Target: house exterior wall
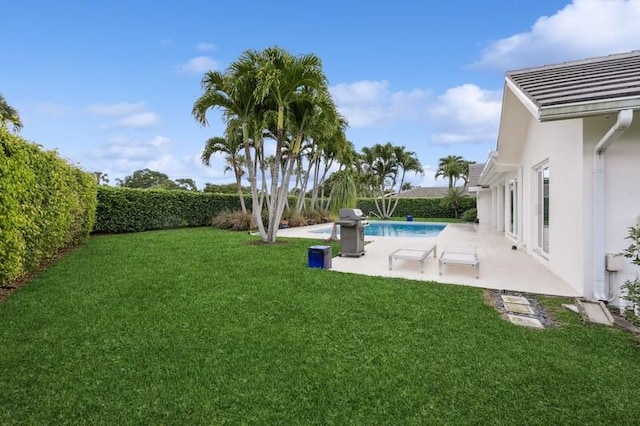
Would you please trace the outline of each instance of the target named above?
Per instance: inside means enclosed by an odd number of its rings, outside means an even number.
[[[479,224],[491,224],[492,204],[492,191],[489,189],[484,189],[477,192],[476,197],[477,216]]]
[[[631,127],[622,136],[609,147],[605,154],[605,198],[606,202],[605,225],[605,250],[609,253],[619,253],[630,244],[625,238],[628,234],[628,228],[638,224],[640,213],[640,113],[636,112]],[[602,116],[584,119],[584,184],[587,191],[592,187],[593,157],[594,149],[597,143],[607,131],[613,126],[616,120],[616,115],[606,117]],[[624,259],[622,271],[605,275],[606,279],[610,279],[610,286],[616,290],[628,279],[635,277],[636,267]],[[590,238],[585,242],[587,248],[585,256],[589,261],[585,262],[585,280],[590,291],[593,272],[591,268],[592,244]],[[585,235],[591,236],[592,219],[587,213],[587,225],[585,231]],[[585,206],[590,206],[593,198],[592,193],[588,191],[585,195]],[[585,212],[589,213],[591,209],[585,208]]]
[[[582,293],[584,292],[584,231],[583,160],[584,156],[582,139],[583,133],[582,119],[548,122],[541,123],[531,117],[529,121],[519,163],[521,167],[520,172],[506,177],[509,179],[518,178],[520,182],[520,197],[521,216],[520,235],[521,243],[529,254],[537,258],[548,267],[550,271]],[[549,167],[549,251],[548,256],[537,251],[537,178],[536,169],[546,162]]]

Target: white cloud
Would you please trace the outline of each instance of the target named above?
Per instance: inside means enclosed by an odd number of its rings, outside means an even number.
[[[171,146],[171,139],[161,135],[157,135],[147,139],[124,136],[117,136],[109,138],[106,145],[92,152],[92,157],[113,160],[125,160],[129,162],[144,162],[154,160],[157,156],[168,152]]]
[[[206,42],[199,42],[195,47],[196,50],[204,52],[205,51],[212,51],[217,49],[217,47],[215,44]]]
[[[117,120],[108,125],[103,125],[102,129],[119,128],[146,129],[154,127],[160,124],[160,117],[155,113],[147,110],[145,102],[127,102],[122,102],[109,104],[103,103],[92,104],[85,108],[88,113],[96,115],[119,117]]]
[[[167,174],[167,171],[173,170],[178,162],[176,157],[170,153],[166,153],[146,163],[146,167],[152,170],[162,171],[163,173]]]
[[[436,120],[438,128],[436,133],[432,134],[432,142],[440,144],[448,144],[474,142],[483,142],[492,141],[496,139],[501,109],[501,91],[495,91],[485,90],[473,84],[466,84],[448,89],[444,94],[438,97],[438,102],[430,107],[430,116]]]
[[[61,117],[68,116],[72,111],[72,107],[66,105],[49,102],[42,102],[34,104],[33,109],[38,113],[55,117]]]
[[[200,74],[210,70],[214,70],[218,69],[219,65],[212,57],[208,56],[199,56],[189,60],[185,63],[179,66],[179,70],[184,73],[189,74]]]
[[[435,180],[435,174],[438,166],[426,165],[423,164],[424,174],[420,176],[417,175],[409,177],[408,179],[414,186],[429,187],[439,187],[446,186],[447,184],[446,180]]]
[[[640,0],[572,0],[574,1],[552,16],[541,16],[527,32],[519,33],[492,43],[484,50],[481,59],[474,65],[498,69],[502,71],[523,67],[585,58],[623,52],[638,49],[640,36]]]
[[[407,92],[403,91],[393,92],[389,90],[389,83],[385,81],[378,81],[365,80],[352,83],[342,83],[331,87],[330,91],[340,112],[346,117],[351,127],[358,128],[381,124],[404,119],[409,119],[424,115],[429,92],[421,89],[415,89]]]
[[[213,156],[210,168],[202,165],[200,159],[200,152],[180,156],[175,154],[173,141],[164,135],[157,135],[150,137],[135,137],[119,135],[109,138],[106,144],[90,153],[90,164],[92,168],[108,174],[112,184],[116,183],[115,178],[123,179],[135,171],[146,168],[166,174],[172,179],[183,178],[192,178],[198,183],[198,187],[202,188],[205,182],[228,182],[233,176],[229,173],[224,173],[226,165],[223,156]]]
[[[119,127],[124,127],[128,128],[141,129],[150,128],[156,126],[160,123],[160,119],[158,115],[152,112],[148,112],[135,113],[121,118],[114,123],[114,126]]]
[[[147,108],[143,102],[119,102],[121,103],[109,104],[99,103],[90,105],[86,108],[87,112],[98,115],[114,116],[118,116],[143,112]]]

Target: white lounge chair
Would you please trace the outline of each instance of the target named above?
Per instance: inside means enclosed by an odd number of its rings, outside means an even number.
[[[479,278],[479,260],[477,254],[476,246],[461,246],[447,245],[442,251],[439,259],[438,266],[439,274],[442,275],[442,269],[443,265],[466,265],[476,267],[476,278]]]
[[[389,270],[392,270],[393,261],[398,259],[411,260],[415,260],[420,262],[421,270],[422,274],[424,270],[424,261],[429,254],[433,253],[434,257],[436,257],[437,251],[437,245],[433,244],[425,249],[399,249],[395,251],[389,255]]]

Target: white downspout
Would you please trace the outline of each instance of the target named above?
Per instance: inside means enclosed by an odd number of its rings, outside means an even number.
[[[633,110],[628,109],[624,110],[620,110],[616,122],[595,146],[593,158],[593,254],[592,262],[593,268],[593,298],[597,300],[609,300],[608,289],[605,289],[605,232],[606,224],[605,219],[606,215],[605,178],[605,152],[630,126],[633,119]]]

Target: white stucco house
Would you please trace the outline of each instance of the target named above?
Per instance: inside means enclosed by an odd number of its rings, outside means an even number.
[[[640,51],[507,72],[506,77],[497,145],[485,164],[476,186],[479,226],[489,226],[504,233],[513,245],[531,255],[586,298],[612,301],[617,298],[619,287],[636,273],[635,267],[624,258],[611,256],[628,246],[628,228],[640,222],[640,81]]]

